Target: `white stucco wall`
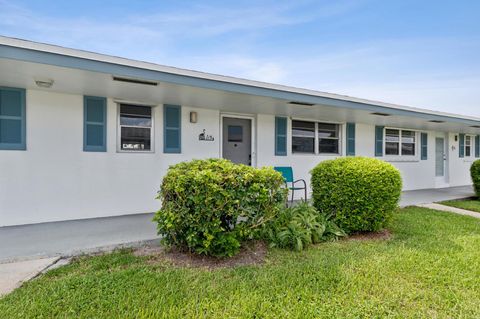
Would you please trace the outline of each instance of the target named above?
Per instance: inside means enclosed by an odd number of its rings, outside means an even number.
[[[0,151],[0,226],[95,217],[151,212],[159,209],[159,202],[154,199],[163,175],[170,164],[194,158],[219,157],[219,111],[204,109],[195,109],[199,114],[197,124],[189,124],[189,112],[194,108],[182,107],[182,154],[164,154],[162,126],[163,120],[163,109],[161,105],[154,108],[155,133],[155,153],[120,153],[116,152],[117,112],[117,104],[108,98],[107,111],[107,152],[83,152],[83,97],[79,95],[71,95],[32,90],[27,90],[27,151]],[[215,136],[215,142],[199,142],[198,137],[204,127],[208,134]]]
[[[291,121],[288,121],[288,133],[287,156],[274,156],[274,116],[268,115],[257,115],[260,124],[258,128],[258,166],[293,166],[295,178],[304,178],[310,185],[310,170],[323,160],[335,158],[336,156],[292,154],[291,149],[291,133],[290,129]],[[412,158],[392,157],[387,156],[378,158],[389,162],[400,170],[402,177],[404,190],[432,188],[440,186],[435,176],[435,136],[445,136],[445,133],[430,131],[425,131],[428,135],[428,153],[427,160],[420,160],[420,137],[417,133],[416,157]],[[454,136],[459,134],[449,133],[450,137],[447,156],[448,160],[446,170],[449,174],[450,187],[471,184],[469,173],[469,168],[475,157],[467,159],[459,158],[458,151],[458,142],[454,142]],[[356,123],[356,155],[374,157],[375,125]],[[341,153],[345,155],[345,141],[342,137]],[[342,126],[342,136],[345,137],[345,126]],[[452,151],[451,145],[455,145],[455,150]],[[301,196],[299,191],[297,199]]]
[[[170,164],[195,158],[220,157],[220,111],[182,106],[182,154],[163,154],[163,108],[161,104],[154,108],[154,153],[117,153],[117,104],[109,97],[107,105],[107,152],[83,152],[83,96],[32,90],[27,90],[27,151],[0,151],[0,226],[151,212],[156,211],[160,204],[155,198],[163,175]],[[287,156],[274,156],[274,115],[257,114],[254,129],[257,138],[255,148],[257,166],[293,166],[295,178],[304,178],[309,185],[310,170],[319,162],[337,156],[291,154],[290,120],[288,124]],[[386,159],[401,170],[405,190],[436,187],[435,170],[435,136],[441,133],[428,132],[428,161],[417,160],[407,162],[402,159]],[[454,139],[456,133],[450,133],[448,144],[448,166],[450,186],[470,185],[469,168],[473,159],[458,158],[458,143]],[[356,154],[360,156],[374,156],[374,126],[356,123]],[[197,136],[204,130],[215,138],[214,142],[199,141]],[[198,111],[198,123],[189,123],[189,111]],[[341,153],[345,155],[345,126],[341,128]]]

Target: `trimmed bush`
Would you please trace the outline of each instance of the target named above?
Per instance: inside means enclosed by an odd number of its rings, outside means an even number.
[[[171,166],[164,178],[157,198],[162,201],[162,206],[153,219],[157,223],[158,233],[163,236],[164,243],[186,249],[196,253],[217,256],[231,256],[238,252],[242,241],[258,237],[264,223],[276,216],[285,202],[287,194],[284,188],[284,181],[282,175],[271,168],[263,168],[259,169],[244,165],[238,165],[223,159],[211,159],[207,160],[196,160],[181,163]]]
[[[313,204],[320,212],[332,216],[334,222],[349,234],[364,231],[378,231],[386,225],[393,212],[397,208],[401,193],[402,183],[400,172],[391,164],[377,159],[364,157],[345,157],[321,162],[311,172],[312,176],[311,181],[313,196]]]
[[[470,173],[475,192],[478,197],[480,197],[480,160],[475,160],[472,164],[470,168]]]
[[[309,245],[329,240],[333,240],[347,235],[343,231],[324,215],[319,213],[315,208],[307,203],[303,202],[293,207],[284,208],[275,219],[273,219],[265,225],[264,237],[269,242],[272,247],[286,248],[298,251],[305,249]]]

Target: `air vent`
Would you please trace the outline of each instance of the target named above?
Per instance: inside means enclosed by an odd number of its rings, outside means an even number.
[[[158,84],[159,83],[155,82],[143,80],[128,78],[119,77],[113,76],[113,80],[115,81],[131,83],[138,84],[154,86],[157,86]]]
[[[315,105],[315,104],[303,102],[296,101],[292,101],[287,103],[297,105],[307,106],[311,106]]]
[[[476,128],[480,128],[480,125],[474,125],[472,126],[469,127]]]
[[[434,123],[443,123],[446,121],[436,120],[429,120],[429,122]]]
[[[386,113],[378,112],[375,112],[371,113],[372,115],[385,116],[390,116],[390,114]]]

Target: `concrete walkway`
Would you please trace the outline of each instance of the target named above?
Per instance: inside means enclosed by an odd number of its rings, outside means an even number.
[[[58,256],[68,256],[86,252],[92,252],[102,250],[109,250],[119,245],[129,246],[157,240],[156,225],[152,222],[153,214],[139,214],[123,216],[47,223],[19,226],[0,227],[0,263],[4,262]]]
[[[46,258],[24,261],[17,262],[13,263],[6,263],[0,264],[0,297],[7,294],[11,292],[15,289],[21,286],[23,282],[30,280],[49,267],[55,263],[56,263],[59,257],[55,257],[51,258]]]
[[[454,187],[434,189],[424,189],[420,190],[408,191],[403,192],[400,202],[401,207],[416,205],[433,203],[441,201],[457,199],[466,198],[470,197],[475,196],[475,194],[472,186],[462,186],[458,187]]]
[[[422,204],[418,206],[441,211],[442,211],[454,213],[456,214],[469,216],[480,219],[480,213],[467,210],[449,206],[439,204],[435,203],[430,203],[432,204]]]

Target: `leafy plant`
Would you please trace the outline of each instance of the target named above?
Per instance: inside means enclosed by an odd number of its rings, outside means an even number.
[[[232,256],[238,252],[242,241],[257,237],[263,224],[276,216],[284,203],[287,195],[281,174],[270,168],[263,168],[259,169],[244,165],[238,165],[223,159],[207,159],[180,163],[170,167],[163,181],[157,198],[162,201],[162,206],[153,219],[157,224],[158,233],[163,236],[163,242],[168,245],[174,245],[199,254],[219,256]]]
[[[478,197],[480,197],[480,160],[475,160],[472,164],[470,168],[470,173],[475,192]]]
[[[393,165],[377,159],[362,157],[347,157],[324,161],[317,165],[311,172],[312,176],[311,180],[312,188],[313,205],[321,212],[332,216],[334,222],[348,233],[364,231],[377,231],[385,227],[393,212],[397,208],[402,188],[402,182],[400,172]]]
[[[309,245],[324,241],[338,238],[347,235],[338,226],[324,215],[318,213],[315,208],[306,203],[302,203],[296,206],[283,209],[276,218],[272,220],[266,225],[264,230],[265,238],[269,241],[271,246],[275,247],[286,248],[301,251]]]

